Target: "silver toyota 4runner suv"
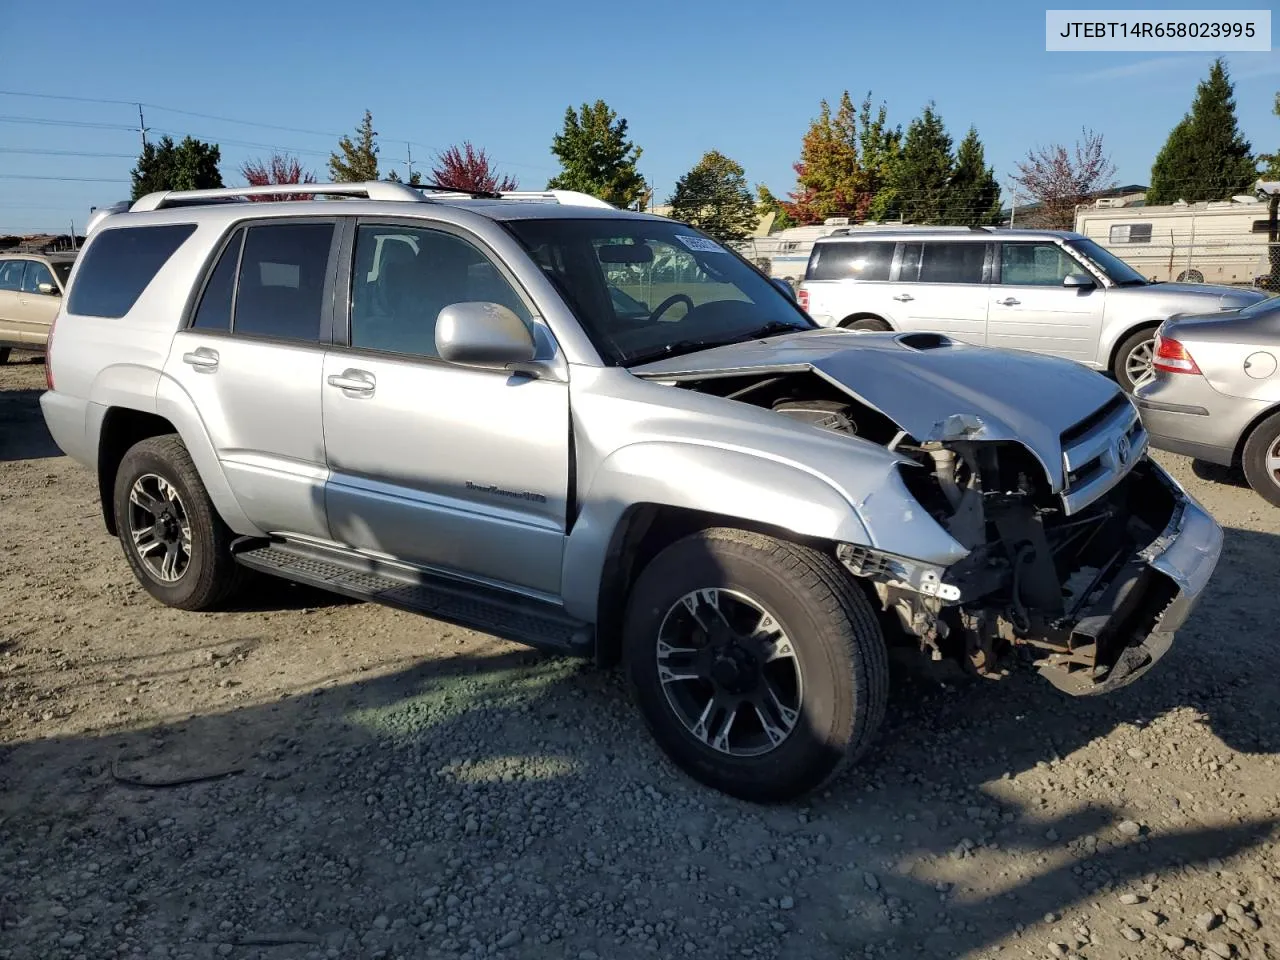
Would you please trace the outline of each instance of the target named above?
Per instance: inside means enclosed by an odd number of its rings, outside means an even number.
[[[154,194],[97,224],[77,264],[50,343],[44,417],[59,447],[97,472],[105,522],[142,585],[165,605],[202,611],[226,602],[247,571],[258,571],[453,622],[555,651],[622,661],[648,728],[677,764],[700,781],[749,800],[789,799],[821,785],[868,745],[883,717],[889,685],[886,640],[913,643],[932,659],[952,658],[980,676],[998,677],[1023,658],[1072,695],[1108,693],[1141,676],[1167,649],[1209,580],[1221,549],[1222,530],[1146,453],[1148,441],[1133,406],[1113,383],[1069,361],[978,347],[939,335],[822,330],[756,268],[700,232],[665,218],[621,211],[577,194],[487,195],[372,183]],[[341,199],[244,203],[251,194],[306,192]]]

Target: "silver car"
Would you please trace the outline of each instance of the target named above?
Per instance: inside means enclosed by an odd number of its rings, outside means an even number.
[[[1272,503],[1280,507],[1280,374],[1276,368],[1280,354],[1280,298],[1272,298],[1231,314],[1178,317],[1165,322],[1157,333],[1153,379],[1139,386],[1134,397],[1155,446],[1219,465],[1241,467],[1252,489]]]
[[[1114,385],[1069,361],[984,349],[943,336],[822,331],[759,271],[706,235],[668,219],[620,211],[580,194],[471,194],[374,182],[151,195],[94,226],[51,340],[44,417],[59,447],[97,472],[104,520],[140,583],[162,603],[189,610],[214,609],[251,570],[422,613],[565,654],[623,662],[641,711],[659,744],[690,775],[734,795],[763,801],[796,796],[822,784],[869,744],[884,714],[889,682],[885,642],[902,642],[995,679],[1026,658],[1052,683],[1076,695],[1106,694],[1140,677],[1166,650],[1211,577],[1221,546],[1221,528],[1150,459],[1136,409]],[[344,201],[225,202],[282,191],[344,197]]]
[[[902,227],[854,229],[815,241],[800,292],[800,302],[820,324],[860,330],[935,331],[971,343],[1036,352],[1066,358],[1112,375],[1126,392],[1151,373],[1152,338],[1159,323],[1174,314],[1236,309],[1265,298],[1265,294],[1248,289],[1202,284],[1153,283],[1092,240],[1071,232],[976,228]]]

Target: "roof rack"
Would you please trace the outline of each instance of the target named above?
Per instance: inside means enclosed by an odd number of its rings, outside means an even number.
[[[142,212],[186,206],[240,202],[249,197],[287,195],[360,198],[375,201],[415,202],[466,199],[482,199],[553,202],[565,205],[614,209],[611,204],[585,193],[564,190],[487,192],[462,190],[438,184],[410,184],[388,181],[369,181],[353,183],[335,183],[285,184],[218,188],[183,191],[161,191],[145,195],[128,208],[130,212]]]

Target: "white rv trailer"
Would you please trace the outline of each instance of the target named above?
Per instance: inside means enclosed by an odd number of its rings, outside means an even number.
[[[1075,229],[1123,259],[1150,280],[1234,284],[1251,284],[1268,272],[1268,205],[1254,197],[1242,195],[1228,201],[1128,207],[1120,198],[1105,198],[1077,209]]]

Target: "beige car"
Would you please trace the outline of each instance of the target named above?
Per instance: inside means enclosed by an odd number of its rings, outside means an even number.
[[[7,362],[12,349],[43,352],[50,328],[59,309],[76,254],[69,252],[44,254],[0,254],[0,364]]]

